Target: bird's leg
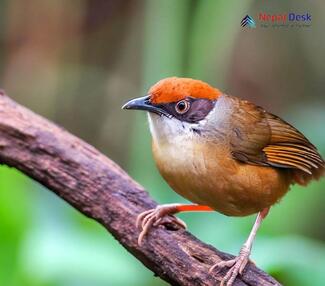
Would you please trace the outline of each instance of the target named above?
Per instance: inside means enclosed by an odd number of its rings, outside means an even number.
[[[223,261],[218,263],[214,265],[210,268],[209,272],[213,271],[215,268],[220,269],[224,267],[230,267],[227,273],[221,282],[220,286],[232,286],[238,274],[242,274],[244,269],[248,262],[254,240],[258,229],[261,224],[262,220],[265,218],[269,211],[269,208],[265,208],[264,210],[258,213],[256,220],[250,233],[248,238],[242,247],[240,251],[238,256],[233,259],[227,261]]]
[[[136,221],[136,226],[142,230],[138,238],[138,244],[141,245],[144,237],[149,231],[152,226],[156,226],[168,222],[175,223],[181,227],[186,229],[186,224],[178,218],[171,215],[181,212],[194,211],[214,211],[210,207],[201,205],[193,205],[171,204],[166,204],[164,205],[158,205],[156,208],[145,211],[139,214]]]

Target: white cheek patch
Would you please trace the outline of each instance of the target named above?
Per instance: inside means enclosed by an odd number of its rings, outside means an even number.
[[[153,137],[157,142],[162,141],[174,142],[179,139],[191,139],[195,134],[192,129],[199,124],[191,124],[187,122],[182,122],[175,118],[168,118],[164,116],[160,116],[155,114],[148,113],[148,117],[150,129],[151,133]]]

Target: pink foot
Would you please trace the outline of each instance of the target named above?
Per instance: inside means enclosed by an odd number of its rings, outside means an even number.
[[[216,267],[219,271],[220,269],[226,267],[230,267],[230,268],[227,273],[222,280],[220,284],[220,286],[232,286],[238,274],[242,274],[244,269],[249,261],[250,249],[244,246],[243,246],[238,256],[233,259],[227,261],[223,261],[218,263],[214,265],[210,268],[209,272],[212,272]]]
[[[145,211],[139,214],[136,221],[136,225],[141,231],[141,232],[138,238],[138,245],[142,246],[143,237],[148,233],[152,226],[157,226],[161,224],[174,223],[183,228],[186,229],[186,225],[183,221],[178,218],[170,215],[176,213],[178,205],[174,204],[169,205],[156,206],[156,208]]]

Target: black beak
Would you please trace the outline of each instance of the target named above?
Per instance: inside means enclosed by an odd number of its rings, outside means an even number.
[[[168,117],[170,117],[170,114],[160,107],[150,103],[150,96],[143,96],[145,97],[136,98],[129,101],[122,106],[122,109],[129,109],[138,110],[142,110],[158,114],[159,115],[164,115]]]

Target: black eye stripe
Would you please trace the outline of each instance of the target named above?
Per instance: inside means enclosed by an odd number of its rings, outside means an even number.
[[[188,97],[183,100],[177,102],[162,104],[158,105],[159,108],[163,109],[173,117],[181,121],[192,123],[196,123],[204,119],[214,107],[216,101],[205,99]],[[184,105],[188,104],[188,110],[181,111],[177,109],[177,105],[184,101]]]

